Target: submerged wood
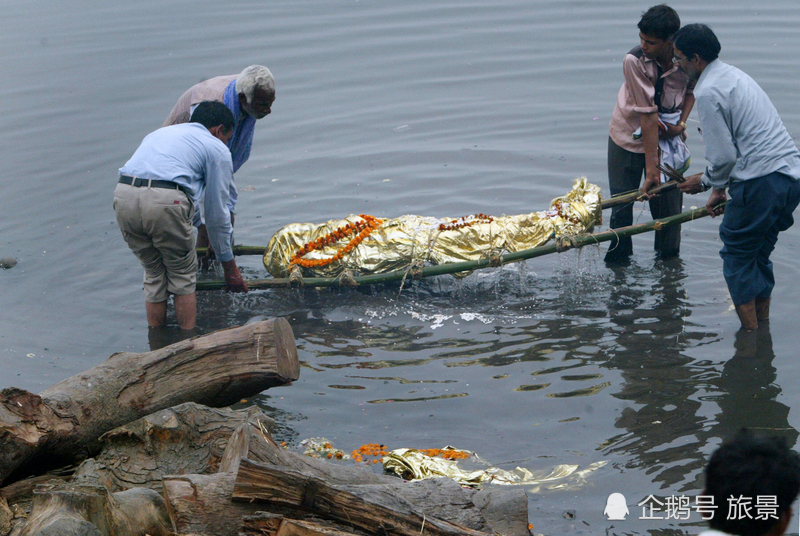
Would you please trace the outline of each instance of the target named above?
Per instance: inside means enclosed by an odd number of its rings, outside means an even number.
[[[709,215],[707,208],[703,207],[667,217],[636,225],[629,226],[592,234],[586,234],[567,237],[545,245],[499,256],[500,265],[520,261],[612,240],[616,237],[632,236],[705,217]],[[301,284],[311,287],[326,287],[351,286],[353,281],[358,285],[366,285],[396,282],[412,278],[410,270],[404,269],[386,273],[356,276],[346,282],[339,278],[326,278],[312,277],[303,279]],[[494,260],[488,257],[477,260],[422,267],[418,274],[420,278],[471,271],[491,267],[496,265]],[[298,285],[289,278],[247,279],[248,288],[255,289],[289,287]],[[198,281],[196,290],[221,290],[225,288],[225,281]]]
[[[13,481],[31,474],[39,474],[51,467],[64,465],[82,460],[99,451],[101,434],[156,411],[190,401],[222,407],[275,386],[298,379],[299,365],[293,333],[287,321],[279,318],[220,331],[187,340],[147,353],[117,353],[101,364],[85,372],[67,379],[37,394],[11,387],[0,392],[0,483]]]

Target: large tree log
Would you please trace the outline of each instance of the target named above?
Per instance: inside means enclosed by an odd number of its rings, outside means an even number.
[[[33,509],[27,521],[15,527],[11,536],[167,536],[170,527],[163,499],[153,490],[138,488],[112,494],[102,486],[86,484],[78,485],[56,481],[39,486],[34,493]]]
[[[440,519],[425,516],[406,501],[382,486],[332,486],[321,480],[292,471],[282,471],[244,459],[240,463],[233,494],[234,500],[257,501],[297,508],[379,536],[386,534],[402,536],[417,536],[424,533],[430,536],[452,536],[456,535],[485,536],[486,532],[481,532]]]
[[[279,318],[221,331],[179,342],[155,351],[140,354],[116,353],[100,365],[56,384],[37,395],[13,387],[0,392],[0,483],[36,473],[55,464],[63,465],[85,458],[99,450],[99,438],[103,433],[156,411],[190,401],[221,407],[274,386],[287,383],[299,377],[299,367],[293,333],[287,321]]]

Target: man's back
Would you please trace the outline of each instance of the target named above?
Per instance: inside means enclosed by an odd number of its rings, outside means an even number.
[[[209,171],[219,170],[223,175],[227,169],[232,174],[231,156],[225,144],[210,133],[207,128],[198,123],[187,123],[160,128],[146,136],[134,154],[119,171],[124,174],[145,179],[172,181],[187,187],[192,191],[192,198],[196,203],[207,178],[214,174]]]
[[[704,135],[716,141],[712,146],[706,148],[706,157],[712,164],[724,167],[736,161],[729,174],[732,179],[745,180],[763,176],[773,172],[780,172],[795,178],[800,178],[800,153],[784,126],[775,107],[763,89],[746,73],[718,59],[708,64],[699,79],[695,91],[698,112],[704,128]]]
[[[203,101],[213,101],[224,102],[224,92],[228,85],[236,79],[237,75],[228,75],[211,78],[197,84],[190,88],[180,97],[168,116],[162,126],[167,126],[182,123],[186,123],[189,121],[192,107]]]

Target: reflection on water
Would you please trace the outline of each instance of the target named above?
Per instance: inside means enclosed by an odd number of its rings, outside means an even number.
[[[724,363],[721,374],[709,382],[717,390],[705,399],[714,402],[719,406],[719,411],[713,424],[711,437],[730,438],[743,427],[786,437],[790,445],[796,444],[799,432],[789,424],[788,417],[790,408],[777,400],[783,389],[774,383],[776,379],[776,370],[771,362],[775,359],[769,321],[754,332],[739,331],[736,335],[735,350],[732,358]]]
[[[685,330],[689,321],[685,290],[680,282],[686,278],[681,260],[673,260],[656,272],[652,290],[636,285],[628,271],[616,273],[614,289],[609,300],[609,311],[618,333],[617,343],[604,366],[622,371],[623,382],[613,396],[632,402],[636,405],[624,409],[614,425],[626,432],[609,438],[602,446],[603,453],[626,455],[626,468],[645,468],[664,490],[676,486],[679,491],[696,491],[702,488],[700,477],[710,446],[732,436],[744,426],[786,435],[793,445],[799,433],[788,424],[789,407],[775,400],[782,390],[775,384],[775,370],[771,363],[774,356],[768,323],[755,333],[738,332],[731,359],[722,362],[698,361],[685,356],[684,350],[700,341],[714,339],[716,334]],[[651,335],[642,339],[643,332]]]
[[[699,493],[701,472],[710,449],[746,425],[786,434],[794,443],[798,434],[788,421],[789,408],[779,401],[769,325],[754,334],[738,333],[729,359],[695,357],[720,340],[720,334],[693,322],[685,263],[679,259],[634,265],[627,269],[604,270],[586,253],[554,260],[547,278],[522,267],[507,267],[488,278],[474,275],[457,285],[439,282],[414,282],[414,289],[397,294],[397,287],[324,291],[290,291],[259,297],[293,310],[287,316],[295,332],[304,369],[299,381],[277,401],[269,391],[262,399],[269,407],[298,416],[299,436],[318,434],[337,436],[344,450],[373,441],[399,446],[424,443],[429,436],[438,438],[432,448],[455,442],[462,448],[473,449],[500,466],[518,457],[511,452],[530,449],[545,467],[550,459],[579,464],[612,462],[594,478],[603,480],[610,472],[641,472],[647,493]],[[344,434],[333,423],[346,421],[348,412],[370,420]],[[510,437],[515,446],[488,441],[487,437]],[[570,450],[564,450],[563,433],[572,437]],[[317,412],[311,409],[320,397],[327,399]],[[507,285],[515,292],[492,292]]]
[[[689,315],[686,293],[682,283],[687,278],[681,259],[672,259],[652,268],[642,278],[633,276],[631,272],[643,270],[638,266],[614,270],[613,288],[607,305],[618,338],[604,366],[621,371],[623,381],[613,396],[633,403],[623,410],[614,426],[626,432],[608,438],[602,446],[604,452],[626,455],[628,468],[646,467],[663,489],[682,482],[687,476],[700,470],[703,465],[703,443],[698,436],[707,422],[700,412],[701,402],[696,398],[701,385],[696,381],[705,371],[681,351],[688,346],[690,338],[712,339],[714,333],[687,333],[684,327]]]

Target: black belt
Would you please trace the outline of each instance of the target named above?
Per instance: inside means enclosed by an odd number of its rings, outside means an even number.
[[[169,189],[178,190],[186,194],[191,200],[191,195],[189,189],[177,183],[171,181],[144,179],[126,175],[120,175],[119,183],[129,185],[136,187],[148,187]]]

